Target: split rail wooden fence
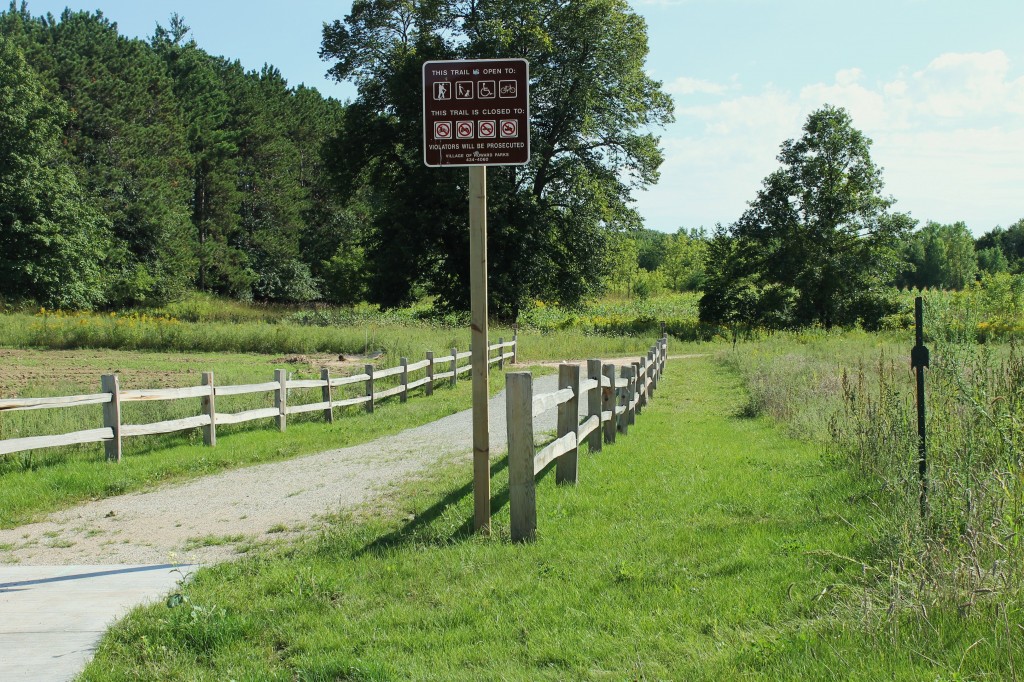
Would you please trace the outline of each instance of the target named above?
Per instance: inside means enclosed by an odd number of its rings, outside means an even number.
[[[629,427],[651,398],[664,371],[667,357],[667,336],[663,335],[639,361],[619,367],[593,359],[588,360],[586,378],[582,377],[580,365],[562,364],[559,368],[559,391],[534,396],[532,375],[528,372],[506,373],[506,396],[511,534],[512,541],[534,541],[536,532],[536,476],[555,460],[556,464],[556,483],[575,485],[578,479],[578,446],[586,439],[591,453],[602,451],[602,443],[615,443],[617,433],[628,434]],[[535,445],[533,419],[549,410],[558,409],[556,439],[538,451]],[[580,423],[580,405],[586,399],[586,418]]]
[[[321,411],[327,423],[334,423],[334,409],[363,404],[367,412],[373,412],[375,402],[396,395],[405,403],[411,391],[423,387],[423,395],[430,396],[437,382],[446,380],[455,387],[459,376],[470,371],[473,365],[458,363],[471,357],[471,351],[459,352],[453,348],[448,356],[438,357],[432,352],[426,352],[426,359],[412,363],[402,357],[399,365],[381,370],[367,363],[362,374],[333,378],[327,369],[322,370],[320,379],[289,379],[287,370],[275,370],[274,381],[244,385],[215,385],[213,372],[203,372],[200,386],[177,388],[121,390],[117,374],[101,376],[101,393],[74,396],[7,399],[0,398],[0,414],[5,412],[103,405],[103,427],[63,434],[25,437],[0,440],[0,455],[45,448],[103,442],[107,460],[120,462],[122,455],[122,440],[127,437],[162,434],[198,428],[203,428],[204,443],[209,446],[216,445],[216,426],[273,418],[279,430],[285,432],[288,415]],[[123,403],[139,401],[159,401],[200,398],[199,414],[191,417],[146,424],[124,424],[120,415]],[[272,392],[275,406],[232,413],[218,412],[216,408],[217,397]],[[512,341],[489,345],[488,366],[496,364],[502,369],[506,360],[517,361],[518,339],[516,334]],[[321,389],[322,401],[313,403],[289,404],[289,389]],[[353,384],[364,386],[362,395],[345,399],[334,399],[334,389]],[[398,385],[382,390],[374,384],[388,377],[398,377]],[[410,381],[410,374],[424,372],[421,378]]]

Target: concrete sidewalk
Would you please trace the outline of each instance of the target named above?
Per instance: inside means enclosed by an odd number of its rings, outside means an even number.
[[[79,674],[95,651],[101,636],[110,625],[136,605],[162,598],[196,566],[163,564],[139,566],[110,565],[44,566],[0,566],[0,681],[67,681]]]

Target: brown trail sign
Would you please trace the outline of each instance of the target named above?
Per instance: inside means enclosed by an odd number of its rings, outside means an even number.
[[[486,165],[526,165],[530,161],[529,64],[525,59],[484,59],[480,60],[430,61],[423,63],[424,164],[431,167],[469,166],[469,184],[473,406],[474,528],[485,533],[490,531],[490,479],[488,397],[488,339],[486,205]]]
[[[427,166],[519,165],[528,163],[530,155],[529,100],[529,64],[524,59],[486,59],[482,60],[430,61],[423,64],[424,159]]]

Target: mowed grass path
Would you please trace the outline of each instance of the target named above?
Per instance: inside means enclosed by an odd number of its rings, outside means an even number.
[[[738,417],[746,396],[737,379],[710,358],[671,361],[659,393],[629,432],[601,453],[581,456],[579,486],[555,487],[553,475],[545,475],[538,489],[538,542],[524,546],[508,542],[507,478],[503,459],[494,465],[495,533],[486,539],[467,532],[472,503],[465,470],[452,470],[409,486],[403,512],[384,521],[337,520],[332,531],[306,544],[199,572],[175,600],[136,611],[107,635],[83,679],[469,680],[668,679],[686,680],[845,675],[822,664],[779,659],[782,651],[813,655],[816,625],[832,609],[835,585],[855,581],[861,566],[838,557],[858,552],[856,486],[822,461],[816,448],[788,438],[767,420]]]

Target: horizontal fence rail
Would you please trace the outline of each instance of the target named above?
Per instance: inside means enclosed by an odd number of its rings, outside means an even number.
[[[274,418],[279,431],[286,431],[288,415],[322,411],[326,423],[333,423],[335,409],[364,404],[366,412],[373,412],[375,402],[397,395],[405,403],[411,391],[422,388],[424,396],[431,396],[437,382],[447,379],[453,387],[457,385],[458,377],[471,370],[471,363],[459,364],[471,357],[471,352],[452,349],[448,355],[439,358],[430,350],[424,359],[412,363],[402,357],[398,366],[379,369],[368,363],[361,374],[334,378],[326,368],[322,370],[320,379],[289,379],[286,370],[275,370],[274,381],[241,385],[215,385],[213,372],[203,373],[201,386],[174,388],[121,390],[118,375],[101,376],[101,393],[84,395],[34,398],[0,398],[0,413],[97,405],[103,407],[103,427],[62,434],[0,439],[0,456],[37,449],[103,442],[107,460],[120,461],[122,456],[122,439],[127,437],[162,434],[201,428],[205,445],[216,445],[216,427]],[[167,401],[199,398],[199,415],[145,424],[125,424],[121,416],[121,405],[131,402]],[[238,412],[223,412],[216,409],[216,398],[260,393],[272,394],[275,406]],[[517,362],[518,332],[511,341],[489,345],[488,364],[503,368],[506,361]],[[289,403],[289,391],[321,388],[321,401],[298,404]],[[332,390],[348,385],[363,385],[362,395],[335,400]],[[397,385],[384,389],[380,381],[397,378]],[[411,379],[414,373],[423,373],[422,377]]]
[[[584,377],[578,364],[559,365],[559,387],[557,391],[534,396],[532,375],[528,372],[513,372],[506,374],[506,403],[509,480],[509,500],[512,540],[520,542],[535,540],[537,520],[536,476],[552,463],[556,463],[556,484],[576,484],[578,480],[578,446],[586,442],[591,453],[601,452],[603,443],[614,443],[617,433],[628,434],[628,429],[652,397],[664,372],[667,356],[667,336],[662,336],[638,362],[618,367],[594,359],[588,360]],[[534,418],[552,409],[557,409],[557,434],[555,440],[538,450],[534,440]],[[584,405],[585,417],[580,422],[580,410]]]

